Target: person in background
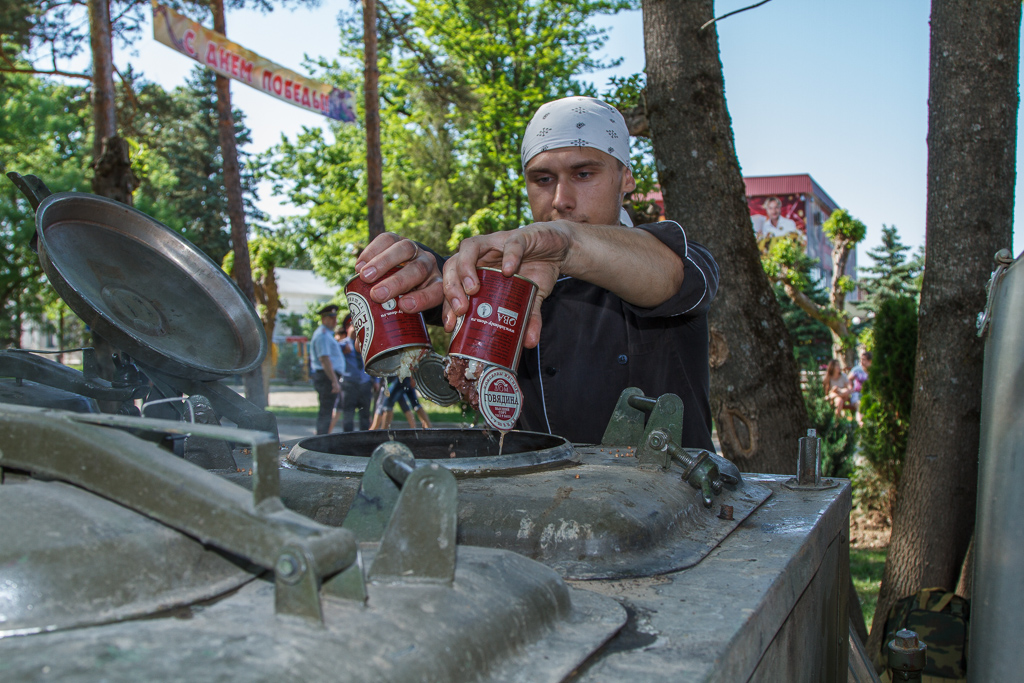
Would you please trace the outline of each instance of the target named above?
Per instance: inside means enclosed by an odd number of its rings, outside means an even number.
[[[868,380],[868,372],[872,363],[872,353],[866,350],[861,352],[859,359],[859,363],[855,365],[849,374],[848,378],[851,384],[851,392],[850,401],[856,412],[856,419],[859,426],[863,426],[863,420],[861,410],[861,397],[863,385]]]
[[[415,415],[418,415],[423,428],[431,428],[431,423],[428,416],[420,403],[411,378],[406,378],[400,381],[395,377],[390,386],[387,397],[384,401],[383,410],[379,424],[379,429],[387,429],[391,427],[394,414],[393,410],[396,402],[401,409],[411,429],[416,429],[416,422]]]
[[[833,359],[828,363],[823,380],[823,387],[828,401],[834,406],[836,418],[842,417],[842,412],[849,404],[851,393],[851,385],[838,360]]]
[[[355,412],[359,411],[360,429],[364,431],[370,428],[372,410],[371,406],[373,395],[378,383],[375,379],[365,372],[362,357],[355,347],[355,329],[350,313],[344,319],[341,328],[336,335],[345,360],[345,371],[343,375],[342,394],[343,398],[332,422],[332,429],[338,413],[342,413],[342,430],[347,433],[355,430]]]
[[[339,380],[345,370],[345,362],[340,346],[335,339],[333,333],[337,323],[338,305],[329,304],[318,311],[322,322],[311,338],[310,347],[310,363],[313,374],[312,383],[318,395],[319,406],[316,424],[316,435],[329,433],[333,410],[341,395],[341,386]]]
[[[369,430],[385,429],[390,425],[392,414],[393,404],[389,407],[390,389],[390,385],[398,379],[394,377],[389,378],[385,378],[379,383],[379,387],[376,393],[374,416]]]

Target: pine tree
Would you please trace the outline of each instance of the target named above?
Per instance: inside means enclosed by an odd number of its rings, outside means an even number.
[[[863,274],[858,283],[868,296],[865,308],[877,312],[882,299],[907,295],[917,297],[920,290],[920,276],[923,269],[923,259],[920,255],[908,259],[907,255],[912,248],[903,244],[899,237],[896,226],[882,225],[882,244],[866,253],[874,261],[874,265],[860,269]]]

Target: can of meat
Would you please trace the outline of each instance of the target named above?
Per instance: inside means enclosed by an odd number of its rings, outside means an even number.
[[[357,275],[346,283],[345,290],[351,316],[356,332],[355,342],[362,355],[366,372],[377,377],[398,376],[402,379],[409,376],[420,360],[430,352],[431,346],[423,316],[418,313],[412,314],[401,311],[394,298],[379,304],[370,298],[369,291],[372,286],[362,281]],[[392,275],[400,269],[396,267],[387,273],[385,277]]]
[[[532,310],[537,288],[535,283],[520,275],[505,277],[500,270],[492,268],[478,268],[477,272],[480,282],[480,287],[477,293],[471,296],[467,313],[459,318],[448,349],[449,356],[501,367],[516,373],[526,329]]]

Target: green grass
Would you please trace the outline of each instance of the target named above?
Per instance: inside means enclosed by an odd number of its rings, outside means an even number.
[[[850,548],[850,572],[861,603],[862,610],[866,624],[870,628],[876,607],[880,585],[887,553],[887,549],[864,549]]]

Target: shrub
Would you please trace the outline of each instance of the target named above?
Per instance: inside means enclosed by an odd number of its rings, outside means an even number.
[[[812,373],[812,380],[808,382],[804,394],[805,407],[811,427],[815,429],[822,441],[821,460],[822,477],[850,477],[852,470],[852,462],[856,444],[856,428],[853,422],[837,417],[833,405],[827,400],[822,382],[817,380],[817,373]]]
[[[296,344],[292,343],[284,343],[279,346],[278,359],[276,373],[276,377],[290,384],[299,381],[303,379],[303,363]]]
[[[907,445],[911,417],[918,318],[917,303],[911,296],[898,296],[883,300],[875,317],[873,363],[869,371],[869,377],[862,390],[861,409],[864,424],[860,434],[861,453],[877,477],[864,480],[887,491],[867,492],[870,497],[886,497],[890,508],[887,512],[891,517],[892,494],[898,486]]]

